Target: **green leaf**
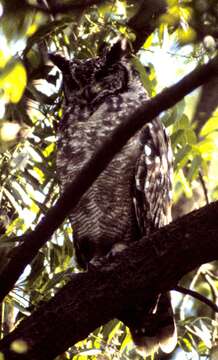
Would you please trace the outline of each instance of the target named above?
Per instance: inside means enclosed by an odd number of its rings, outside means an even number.
[[[180,141],[182,138],[184,134],[184,130],[182,129],[180,129],[176,131],[171,135],[171,141],[173,148],[177,146],[180,142]]]
[[[28,350],[28,346],[26,342],[22,340],[18,339],[20,340],[16,340],[12,342],[10,347],[12,351],[18,354],[23,354],[27,352]]]
[[[185,147],[179,150],[175,157],[174,164],[175,167],[180,168],[184,166],[187,162],[191,153],[192,147],[190,145],[186,145]]]
[[[177,115],[177,119],[174,126],[175,131],[177,129],[185,129],[190,127],[189,117],[188,119],[187,115],[181,113],[184,111],[184,102],[180,102],[180,103],[176,108]]]
[[[184,192],[187,198],[191,198],[193,194],[192,189],[183,172],[182,169],[180,169],[177,174],[177,178],[182,186]]]
[[[150,48],[150,47],[152,44],[154,36],[153,32],[146,40],[144,44],[143,45],[144,50],[145,49]]]
[[[20,100],[26,86],[27,82],[27,76],[26,71],[24,67],[21,62],[16,61],[15,63],[13,60],[13,65],[11,66],[6,66],[4,70],[0,72],[0,86],[4,100],[4,101],[9,102],[16,103]]]
[[[136,57],[135,56],[132,60],[132,62],[134,66],[138,72],[140,76],[140,78],[144,87],[147,91],[150,97],[152,96],[152,90],[151,83],[148,76],[147,72],[145,68],[138,58]]]
[[[197,175],[198,177],[200,166],[201,168],[202,159],[199,155],[195,157],[194,157],[193,161],[192,159],[191,165],[188,171],[187,178],[190,182],[195,179],[196,179]]]
[[[189,128],[191,129],[187,129],[184,134],[187,140],[187,143],[191,145],[194,144],[198,143],[197,142],[197,137],[193,129]]]
[[[191,352],[193,348],[191,341],[186,338],[182,338],[182,340],[180,342],[183,349],[188,352]]]
[[[200,135],[201,136],[203,137],[210,133],[214,131],[218,131],[218,112],[216,112],[216,116],[214,116],[208,120],[201,130]]]
[[[168,127],[176,122],[177,116],[177,112],[175,108],[169,110],[164,114],[165,115],[161,117],[161,120],[165,126],[166,127]]]

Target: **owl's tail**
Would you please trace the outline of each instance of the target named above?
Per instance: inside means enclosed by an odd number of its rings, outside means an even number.
[[[172,352],[176,346],[177,342],[177,331],[170,297],[170,293],[164,293],[159,296],[157,300],[156,304],[149,313],[141,308],[134,309],[131,315],[131,321],[124,321],[129,328],[134,342],[138,348],[139,352],[141,352],[145,355],[149,356],[148,355],[158,350],[159,346],[163,352],[168,353]]]

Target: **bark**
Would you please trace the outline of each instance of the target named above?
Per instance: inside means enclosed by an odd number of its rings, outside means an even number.
[[[132,305],[138,303],[146,303],[155,294],[169,290],[174,288],[183,275],[202,264],[213,260],[218,259],[218,243],[217,239],[218,225],[218,201],[189,214],[154,233],[150,238],[144,238],[132,244],[129,248],[113,257],[103,259],[100,266],[92,267],[86,272],[72,275],[72,280],[58,292],[54,298],[40,306],[31,316],[22,321],[17,328],[0,342],[0,350],[5,356],[5,360],[19,359],[26,360],[46,360],[53,359],[73,344],[87,337],[89,333],[112,318],[117,317]],[[17,339],[22,339],[28,344],[28,350],[23,356],[11,351],[11,343]]]
[[[133,47],[136,53],[144,43],[147,38],[152,34],[157,26],[160,16],[164,14],[167,9],[167,4],[165,0],[149,0],[145,1],[142,1],[141,5],[140,5],[138,10],[134,16],[129,19],[127,24],[135,33],[136,37],[133,43]]]

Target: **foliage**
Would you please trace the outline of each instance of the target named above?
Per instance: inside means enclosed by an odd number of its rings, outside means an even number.
[[[95,56],[105,41],[108,45],[119,35],[125,36],[131,41],[136,39],[132,29],[128,27],[128,19],[139,10],[139,1],[107,1],[89,8],[82,7],[66,12],[54,13],[47,11],[53,2],[36,1],[28,2],[1,0],[0,5],[1,18],[0,33],[1,41],[3,45],[0,51],[0,163],[1,168],[0,185],[0,235],[1,269],[6,261],[8,252],[17,244],[17,236],[34,227],[46,211],[56,200],[59,192],[55,172],[56,129],[61,117],[61,80],[59,71],[48,61],[48,52],[61,52],[64,56],[85,58]],[[180,59],[180,64],[175,70],[184,73],[215,55],[218,36],[218,8],[215,0],[168,0],[168,9],[159,19],[155,31],[148,36],[134,60],[135,65],[150,96],[155,96],[158,88],[158,80],[155,69],[151,62],[160,54],[164,53],[171,59]],[[175,216],[182,215],[186,205],[186,212],[205,203],[216,199],[218,191],[217,158],[218,130],[218,110],[214,111],[202,128],[200,134],[195,132],[196,124],[193,120],[194,106],[200,93],[194,93],[162,115],[162,120],[169,129],[175,158],[174,199]],[[73,249],[71,239],[71,230],[67,220],[38,254],[1,307],[2,316],[1,331],[3,336],[23,317],[30,313],[38,303],[51,297],[67,280],[72,271],[78,271],[73,259]],[[217,332],[216,317],[206,306],[186,296],[176,297],[176,311],[179,328],[179,346],[192,358],[196,352],[201,356],[209,354],[213,345],[213,338]],[[134,349],[128,331],[120,322],[113,320],[70,349],[66,354],[61,355],[58,359],[141,359]],[[182,283],[217,301],[217,263],[199,268],[197,272],[186,277]],[[170,80],[170,68],[165,69],[163,65],[159,70],[168,72]],[[171,358],[175,358],[178,348]],[[61,5],[70,4],[62,1]],[[145,62],[147,56],[151,61]],[[148,65],[150,70],[146,71]]]

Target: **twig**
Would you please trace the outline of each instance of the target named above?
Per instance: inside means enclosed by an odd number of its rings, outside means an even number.
[[[192,297],[197,299],[208,306],[214,310],[212,311],[218,312],[218,306],[204,296],[195,291],[177,285],[173,290],[174,290],[181,293],[192,296]]]
[[[181,304],[180,309],[180,319],[183,320],[185,319],[185,311],[188,299],[188,296],[184,296],[184,297]],[[197,269],[196,273],[194,275],[190,284],[189,289],[194,289],[199,277],[201,274],[201,267],[198,269]]]
[[[203,191],[205,199],[205,203],[208,204],[209,204],[209,199],[208,192],[205,182],[203,178],[203,175],[201,170],[199,170],[199,179],[202,186]]]

